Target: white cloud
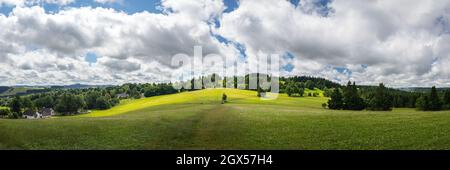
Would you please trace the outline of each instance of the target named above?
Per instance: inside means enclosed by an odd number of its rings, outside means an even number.
[[[261,1],[247,0],[241,2],[238,9],[228,14],[224,14],[222,21],[222,27],[217,30],[223,36],[246,45],[249,55],[253,55],[259,51],[267,53],[279,53],[290,52],[296,56],[294,74],[307,73],[312,75],[329,74],[333,67],[346,67],[350,65],[365,65],[369,67],[363,72],[356,71],[351,77],[340,80],[344,82],[352,78],[361,83],[374,84],[382,80],[392,86],[421,85],[429,85],[438,82],[448,82],[448,74],[442,74],[446,69],[436,68],[449,57],[448,52],[440,53],[444,48],[446,52],[450,48],[442,44],[449,34],[441,34],[449,30],[448,23],[450,15],[450,1],[440,0],[431,2],[419,0],[413,2],[409,1],[397,1],[383,0],[375,1],[339,0],[333,1],[324,7],[315,5],[309,1],[302,1],[297,8],[287,1],[267,0]],[[324,8],[331,9],[328,16],[323,16]],[[432,77],[427,76],[435,68],[436,76]],[[325,77],[334,78],[338,77],[338,72]],[[437,64],[433,64],[437,58],[441,59]],[[412,76],[416,79],[408,79]],[[417,80],[424,80],[423,83]]]
[[[0,5],[16,6],[8,16],[0,15],[0,85],[27,84],[65,84],[82,82],[103,84],[108,83],[143,82],[167,80],[172,72],[182,73],[183,69],[170,67],[172,56],[179,53],[193,55],[194,46],[202,46],[204,55],[213,53],[225,55],[232,61],[236,60],[238,50],[234,45],[219,42],[212,34],[220,35],[234,42],[245,46],[249,62],[254,64],[256,54],[284,53],[289,52],[296,58],[282,61],[283,64],[291,63],[294,67],[293,72],[283,72],[287,75],[305,74],[324,77],[344,83],[351,79],[363,84],[374,84],[384,82],[391,86],[428,86],[433,85],[450,86],[449,70],[450,58],[450,1],[402,0],[395,1],[387,0],[370,1],[348,0],[336,0],[324,5],[315,0],[302,0],[297,7],[287,1],[273,0],[241,0],[238,8],[230,13],[221,13],[226,8],[221,0],[202,0],[194,1],[164,0],[160,3],[164,14],[144,12],[129,14],[111,9],[86,7],[80,8],[66,7],[54,13],[47,13],[43,8],[34,6],[38,0],[0,0]],[[95,53],[98,57],[97,63],[91,64],[85,61],[85,53]],[[48,3],[68,5],[76,0],[43,0]],[[113,3],[112,0],[95,0],[100,3]],[[214,24],[216,20],[220,21],[220,27],[215,29]],[[337,71],[335,67],[346,68],[344,72]]]
[[[56,13],[46,13],[43,8],[37,6],[29,7],[15,7],[9,16],[0,15],[0,40],[8,39],[12,41],[0,41],[0,56],[5,59],[0,62],[3,66],[0,70],[0,74],[9,75],[2,83],[7,84],[15,84],[28,83],[32,84],[74,82],[89,82],[94,79],[104,83],[125,83],[129,81],[137,81],[144,82],[169,80],[170,74],[161,74],[162,70],[170,73],[171,57],[179,53],[193,55],[194,46],[202,46],[204,55],[212,53],[221,54],[238,53],[233,47],[221,43],[210,35],[210,26],[207,21],[211,17],[217,15],[215,10],[198,14],[190,8],[201,9],[189,3],[185,6],[175,5],[169,0],[161,4],[166,8],[172,8],[173,12],[165,14],[157,14],[145,12],[132,14],[128,14],[110,9],[85,7],[81,8],[69,8],[63,9]],[[84,59],[86,53],[95,53],[98,57],[98,62],[90,66]],[[59,60],[70,61],[73,65],[55,65]],[[216,5],[215,9],[222,8],[223,4],[215,0],[212,5]],[[32,73],[36,74],[33,79],[24,79]],[[209,1],[203,1],[203,5],[211,6]],[[40,62],[50,63],[50,65],[44,65]],[[25,60],[18,60],[18,58],[28,58]],[[81,64],[83,69],[77,69]],[[53,75],[52,71],[59,72]],[[52,80],[48,79],[51,74]]]
[[[67,5],[71,3],[75,2],[75,0],[0,0],[0,6],[4,5],[9,6],[18,6],[31,5],[35,5],[43,3],[55,4],[60,5]]]
[[[111,3],[115,3],[122,2],[122,0],[94,0],[95,2],[104,4]]]

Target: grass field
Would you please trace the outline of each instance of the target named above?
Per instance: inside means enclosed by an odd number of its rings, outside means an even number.
[[[276,100],[263,101],[256,97],[257,92],[227,89],[211,89],[135,100],[124,101],[118,106],[106,111],[95,111],[90,114],[71,117],[60,117],[43,120],[0,120],[0,149],[309,149],[450,149],[450,111],[434,112],[421,112],[410,109],[396,109],[391,112],[353,111],[332,111],[321,108],[321,104],[328,100],[323,97],[310,97],[292,98],[282,95]],[[225,105],[220,104],[222,93],[227,93],[229,100]]]

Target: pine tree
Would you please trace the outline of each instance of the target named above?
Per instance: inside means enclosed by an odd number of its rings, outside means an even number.
[[[344,91],[344,109],[347,110],[361,110],[365,109],[365,103],[363,99],[360,96],[358,92],[357,85],[356,87],[355,81],[353,84],[349,81]]]
[[[385,111],[392,110],[393,105],[392,98],[388,93],[386,88],[382,82],[377,89],[374,95],[371,99],[369,103],[370,105],[370,109],[373,110],[380,110]],[[398,99],[399,99],[398,95],[397,98]]]
[[[442,104],[438,95],[437,90],[435,86],[433,86],[431,90],[430,99],[429,97],[430,103],[429,109],[434,111],[441,110],[442,108]]]
[[[443,98],[444,105],[446,109],[450,109],[450,90],[446,90],[446,91]]]
[[[336,87],[333,91],[332,95],[331,93],[331,98],[328,102],[328,106],[330,109],[337,110],[343,109],[343,98],[341,93],[339,89],[337,88]]]

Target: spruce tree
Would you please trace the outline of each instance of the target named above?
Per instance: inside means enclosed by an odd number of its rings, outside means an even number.
[[[441,110],[442,108],[442,104],[438,95],[437,90],[435,86],[433,86],[431,90],[430,99],[429,97],[430,103],[429,109],[433,111]]]
[[[363,99],[360,96],[358,92],[357,85],[356,87],[355,81],[353,84],[349,81],[344,91],[344,109],[347,110],[363,110],[365,107],[365,103]]]
[[[444,105],[446,109],[450,109],[450,90],[446,90],[446,91],[443,98]]]
[[[386,88],[382,82],[376,90],[374,95],[371,99],[369,103],[370,105],[370,109],[373,110],[378,110],[385,111],[392,110],[393,105],[392,98],[388,93]],[[398,96],[397,97],[398,99]]]
[[[328,106],[330,109],[337,110],[343,109],[343,98],[341,93],[339,89],[337,88],[336,87],[333,91],[332,95],[331,93],[331,98],[328,102]]]

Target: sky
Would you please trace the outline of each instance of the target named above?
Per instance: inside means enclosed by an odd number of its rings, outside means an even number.
[[[305,75],[323,77],[344,84],[348,81],[354,81],[358,84],[375,85],[382,82],[391,87],[424,87],[429,86],[450,87],[450,0],[376,0],[228,0],[16,0],[0,0],[0,86],[21,85],[63,85],[79,83],[88,84],[111,84],[161,82],[171,81],[174,75],[191,75],[189,67],[174,65],[171,60],[178,54],[185,54],[189,57],[194,56],[195,47],[200,47],[206,61],[214,60],[214,54],[224,57],[228,63],[248,64],[247,71],[254,72],[257,56],[280,55],[280,74],[284,76]],[[226,64],[221,67],[210,67],[204,68],[205,73],[234,70],[231,64]],[[192,67],[197,68],[202,67],[196,62]]]

